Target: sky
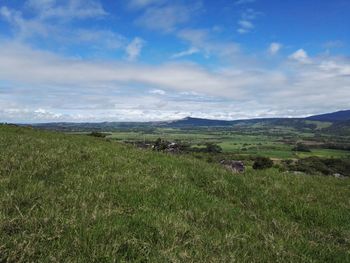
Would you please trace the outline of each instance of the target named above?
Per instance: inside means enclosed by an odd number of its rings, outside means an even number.
[[[194,117],[226,120],[269,117],[300,117],[340,110],[350,109],[350,0],[342,0],[171,0],[0,0],[0,122],[25,123],[50,122],[152,121],[171,120],[190,116]]]

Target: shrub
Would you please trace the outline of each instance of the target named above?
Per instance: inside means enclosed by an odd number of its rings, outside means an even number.
[[[310,157],[308,158],[298,160],[295,165],[290,165],[289,168],[290,170],[299,171],[309,174],[315,174],[332,175],[336,173],[341,174],[345,176],[350,176],[350,159],[324,159],[317,157]]]
[[[108,135],[103,133],[97,132],[91,132],[91,133],[87,135],[100,138],[104,138]]]
[[[206,147],[205,151],[209,153],[220,153],[222,152],[222,148],[218,145],[211,143],[206,143]]]
[[[311,152],[310,148],[306,145],[300,143],[296,145],[292,150],[292,151],[307,152]]]
[[[274,167],[273,166],[273,162],[270,158],[264,157],[257,157],[255,160],[255,161],[253,165],[253,169],[258,170],[266,169]]]
[[[286,160],[282,160],[282,164],[286,166],[291,166],[293,164],[293,160],[287,159]]]
[[[165,141],[160,138],[159,138],[155,141],[154,145],[154,149],[158,151],[163,151],[167,149],[168,147],[168,145],[169,143]]]

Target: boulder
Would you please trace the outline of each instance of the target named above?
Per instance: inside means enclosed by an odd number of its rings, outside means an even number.
[[[241,173],[245,172],[245,166],[243,162],[242,161],[228,160],[223,160],[219,163],[222,165],[227,169],[235,173]]]

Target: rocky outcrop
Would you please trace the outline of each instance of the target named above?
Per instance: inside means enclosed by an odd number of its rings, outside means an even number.
[[[222,165],[227,169],[235,173],[241,173],[245,172],[245,166],[243,162],[242,161],[228,160],[223,160],[219,163]]]

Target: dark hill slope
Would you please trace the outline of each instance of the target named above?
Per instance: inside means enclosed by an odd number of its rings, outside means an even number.
[[[186,157],[172,156],[139,150],[123,145],[87,136],[67,135],[16,127],[0,126],[0,262],[302,262],[349,262],[350,231],[349,218],[350,181],[324,177],[299,176],[288,174],[281,174],[276,170],[257,172],[250,171],[240,176],[234,175],[215,165]]]
[[[192,127],[211,127],[216,126],[214,127],[232,126],[234,123],[234,121],[216,120],[207,119],[195,118],[188,117],[183,119],[182,119],[165,123],[166,126],[175,128]]]
[[[329,122],[346,121],[350,121],[350,110],[344,110],[346,111],[341,111],[319,115],[312,116],[307,118],[308,120],[321,121]]]

